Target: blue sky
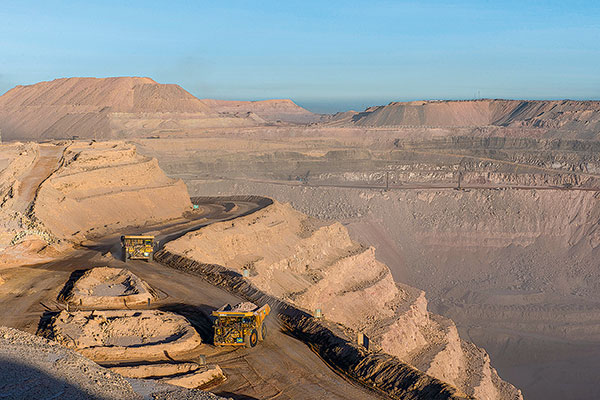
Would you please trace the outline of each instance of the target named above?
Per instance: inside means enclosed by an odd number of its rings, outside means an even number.
[[[476,97],[544,99],[553,98],[600,99],[600,2],[588,1],[236,1],[3,1],[0,10],[0,94],[16,85],[73,76],[149,76],[161,83],[177,83],[200,98],[255,100],[271,98],[290,98],[313,111],[331,112],[414,99],[466,99]]]

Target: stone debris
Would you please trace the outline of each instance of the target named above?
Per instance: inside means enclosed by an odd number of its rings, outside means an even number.
[[[126,378],[118,374],[100,366],[87,358],[55,342],[11,328],[0,327],[0,389],[2,398],[18,399],[57,398],[69,400],[77,400],[87,398],[99,398],[109,400],[135,400],[150,399],[163,400],[172,399],[217,400],[222,398],[210,393],[195,389],[191,390],[170,385],[164,382]]]

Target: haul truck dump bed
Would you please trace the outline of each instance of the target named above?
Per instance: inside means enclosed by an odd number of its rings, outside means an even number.
[[[270,308],[269,304],[259,307],[249,301],[232,306],[228,304],[211,313],[216,319],[214,323],[214,344],[221,346],[225,345],[253,347],[260,341],[264,340],[267,333],[266,326],[264,322],[267,316],[270,312]]]
[[[127,260],[136,259],[151,261],[153,260],[154,244],[154,236],[144,235],[121,235],[122,249],[122,257],[124,262],[127,262]]]

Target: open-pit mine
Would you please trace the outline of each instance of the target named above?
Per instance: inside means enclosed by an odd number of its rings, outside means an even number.
[[[600,397],[597,379],[600,320],[600,203],[600,103],[589,101],[539,101],[489,100],[394,103],[331,115],[316,115],[288,100],[246,102],[198,99],[179,86],[160,84],[149,78],[68,78],[13,88],[0,97],[0,354],[0,379],[0,394],[22,399],[39,395],[106,398],[363,399],[590,399]],[[263,324],[240,315],[227,322],[238,332],[230,345],[215,345],[215,309],[245,302],[272,310]],[[143,238],[146,254],[142,259],[123,258],[122,235]]]

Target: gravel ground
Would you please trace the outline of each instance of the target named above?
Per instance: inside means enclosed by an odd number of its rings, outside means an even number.
[[[216,400],[223,398],[204,391],[183,389],[168,385],[146,380],[128,379],[99,366],[90,360],[54,342],[12,328],[0,327],[0,398],[5,399],[113,399],[117,400],[138,399],[174,399]]]

